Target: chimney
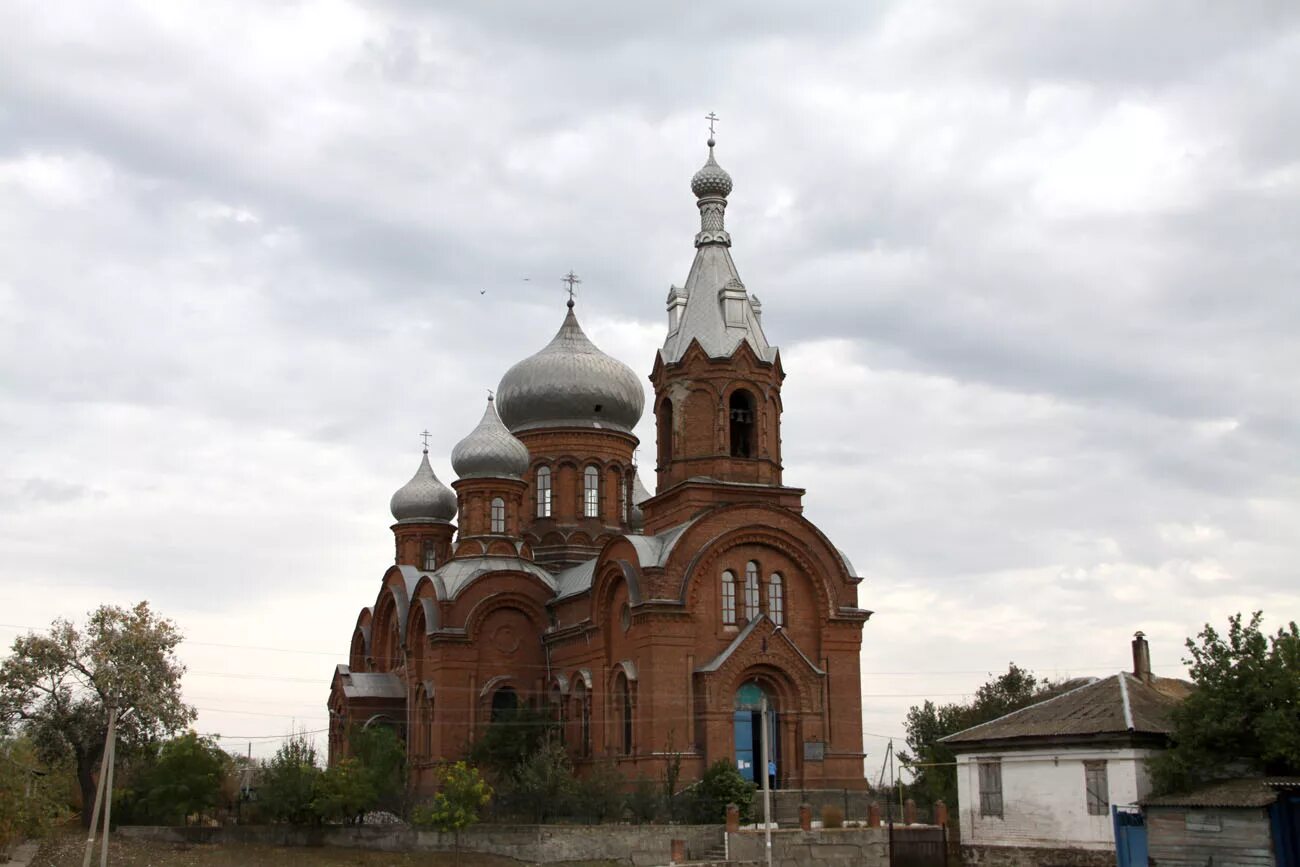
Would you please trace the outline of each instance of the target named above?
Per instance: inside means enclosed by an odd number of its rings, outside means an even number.
[[[1147,683],[1151,683],[1152,677],[1149,647],[1143,632],[1139,630],[1135,634],[1132,643],[1133,671],[1134,677]]]

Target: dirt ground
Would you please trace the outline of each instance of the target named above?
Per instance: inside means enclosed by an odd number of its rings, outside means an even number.
[[[253,846],[227,846],[189,845],[113,839],[110,844],[109,864],[115,867],[301,867],[316,867],[322,865],[361,867],[456,867],[454,855],[445,853],[395,853],[335,848],[288,848]],[[84,853],[85,833],[78,828],[64,828],[57,831],[43,843],[30,867],[80,867]],[[520,867],[521,863],[508,858],[472,853],[461,853],[459,867]],[[99,864],[98,847],[93,862]]]

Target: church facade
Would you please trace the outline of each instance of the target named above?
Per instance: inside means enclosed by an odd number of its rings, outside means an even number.
[[[634,463],[635,427],[646,409],[643,385],[631,369],[594,347],[577,322],[573,300],[553,341],[507,371],[477,426],[453,449],[451,488],[437,479],[425,454],[414,477],[392,497],[396,559],[381,580],[377,596],[357,617],[347,664],[336,666],[329,697],[331,762],[345,754],[350,726],[390,724],[405,737],[413,787],[429,791],[439,764],[462,757],[468,745],[506,711],[525,705],[551,713],[580,774],[595,761],[610,761],[627,776],[658,777],[671,755],[681,755],[684,782],[721,758],[734,762],[746,778],[759,780],[760,705],[766,697],[777,786],[811,788],[864,787],[859,656],[863,627],[871,613],[859,605],[857,577],[847,558],[802,513],[803,490],[783,484],[781,454],[782,362],[764,334],[761,305],[739,279],[724,218],[733,179],[716,163],[712,137],[707,162],[691,181],[702,221],[685,285],[668,292],[668,331],[650,372],[656,433],[655,494],[644,489]]]

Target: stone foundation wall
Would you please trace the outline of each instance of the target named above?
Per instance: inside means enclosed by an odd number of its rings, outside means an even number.
[[[612,861],[635,867],[666,864],[670,862],[672,839],[685,839],[688,860],[700,859],[723,842],[723,827],[714,825],[603,825],[593,826],[480,824],[460,833],[461,850],[504,856],[527,863],[542,864],[569,861]],[[388,851],[453,851],[455,835],[403,826],[350,826],[304,827],[283,825],[208,827],[122,826],[116,831],[124,837],[181,843],[201,843],[225,845],[254,844],[294,847],[330,846]]]
[[[829,865],[833,867],[888,867],[888,830],[884,828],[846,828],[842,829],[821,829],[805,832],[798,830],[781,829],[772,831],[773,867],[803,867],[807,865]],[[765,862],[765,835],[763,831],[745,830],[728,834],[729,856],[732,861]]]
[[[962,867],[1116,867],[1117,859],[1114,851],[1091,850],[1070,848],[1023,847],[962,845],[960,850]]]

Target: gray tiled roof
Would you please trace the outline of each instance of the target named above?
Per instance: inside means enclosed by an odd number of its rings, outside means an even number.
[[[1094,679],[1083,685],[1017,711],[946,737],[942,740],[955,748],[1017,738],[1039,738],[1120,734],[1147,734],[1168,735],[1172,729],[1168,714],[1189,691],[1190,685],[1183,681],[1169,678],[1155,678],[1151,684],[1125,672],[1103,679]]]
[[[346,666],[339,666],[338,671],[344,695],[348,698],[405,699],[406,694],[405,688],[400,678],[394,673],[351,672]]]

